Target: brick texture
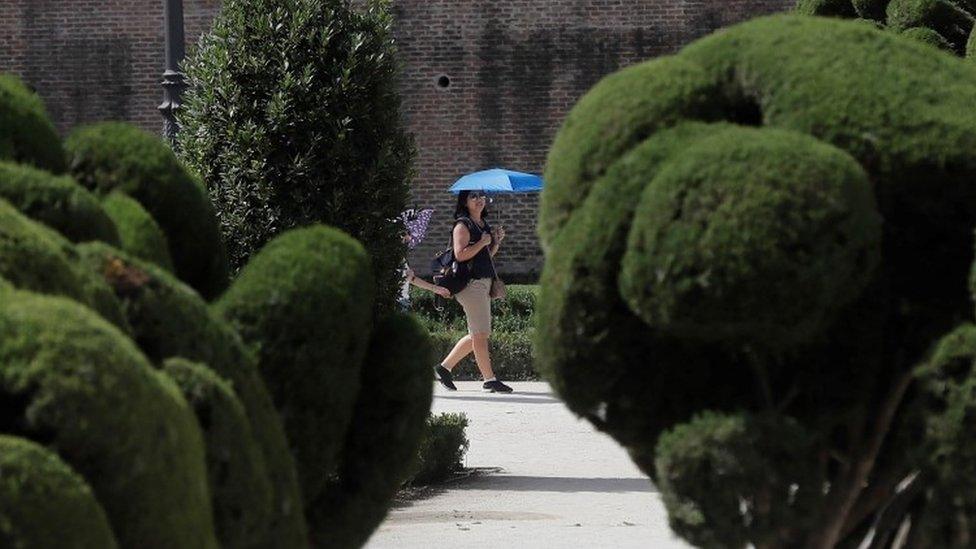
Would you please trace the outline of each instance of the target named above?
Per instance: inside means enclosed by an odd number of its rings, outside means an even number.
[[[435,250],[446,246],[454,207],[453,197],[444,191],[458,176],[471,171],[497,166],[537,173],[542,172],[547,149],[567,110],[601,77],[635,62],[676,51],[681,45],[724,26],[756,16],[790,8],[796,0],[393,0],[401,65],[404,116],[418,147],[417,178],[413,185],[413,204],[436,209],[428,239],[411,257],[412,264],[422,274]],[[159,84],[164,67],[163,0],[0,0],[0,71],[18,73],[41,94],[57,127],[64,133],[77,124],[107,119],[129,120],[149,130],[160,131],[162,124],[157,108],[163,96]],[[494,222],[504,224],[509,237],[497,259],[499,270],[515,279],[536,275],[542,263],[534,228],[538,202],[536,195],[499,196],[492,205]],[[193,44],[219,11],[220,0],[183,0],[187,42]]]

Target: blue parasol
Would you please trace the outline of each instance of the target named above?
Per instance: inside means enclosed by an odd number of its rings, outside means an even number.
[[[537,192],[542,191],[543,181],[540,176],[515,171],[496,168],[467,174],[456,181],[449,190],[456,195],[465,190],[478,190],[490,193],[504,193]]]

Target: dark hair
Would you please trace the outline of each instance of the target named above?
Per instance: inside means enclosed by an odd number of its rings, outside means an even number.
[[[465,190],[459,192],[454,216],[455,220],[461,217],[471,217],[467,207],[467,199],[471,191]],[[487,220],[489,213],[488,203],[486,199],[486,204],[481,216],[482,220]]]

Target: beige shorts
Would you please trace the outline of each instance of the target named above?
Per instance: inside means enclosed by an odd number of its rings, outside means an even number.
[[[491,311],[489,294],[492,280],[491,278],[474,279],[459,293],[455,297],[464,310],[467,320],[469,334],[491,334]]]

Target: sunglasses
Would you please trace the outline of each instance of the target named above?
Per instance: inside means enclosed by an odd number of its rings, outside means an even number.
[[[481,192],[470,192],[467,197],[469,199],[473,199],[486,198],[487,200],[487,196],[485,193]]]

